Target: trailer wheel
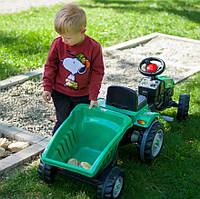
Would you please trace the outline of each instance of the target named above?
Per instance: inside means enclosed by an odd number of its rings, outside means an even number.
[[[164,140],[164,125],[158,121],[156,119],[151,125],[150,127],[145,130],[145,131],[140,133],[137,146],[137,153],[139,157],[139,159],[143,162],[148,162],[148,163],[155,159],[159,154],[162,148]]]
[[[180,94],[179,97],[179,101],[177,115],[177,119],[180,120],[185,120],[187,118],[189,109],[190,97],[190,95]]]
[[[55,169],[54,167],[44,163],[40,161],[38,169],[38,173],[40,178],[41,179],[47,183],[49,183],[47,184],[53,183],[55,175]]]
[[[117,167],[115,167],[111,169],[104,181],[104,182],[99,185],[98,184],[97,193],[97,198],[100,199],[109,199],[107,198],[115,199],[119,197],[121,193],[123,187],[124,181],[124,171],[121,169]]]

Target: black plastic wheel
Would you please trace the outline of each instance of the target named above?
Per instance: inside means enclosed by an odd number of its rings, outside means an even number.
[[[180,94],[179,97],[179,101],[177,115],[177,119],[180,120],[185,120],[187,118],[189,109],[190,97],[190,95]]]
[[[146,162],[148,163],[155,159],[159,154],[163,146],[164,140],[164,125],[158,121],[156,120],[154,120],[149,128],[148,127],[145,131],[140,133],[137,146],[137,153],[139,158],[142,162]]]
[[[53,183],[55,175],[55,168],[52,166],[46,164],[40,161],[38,169],[38,173],[40,178],[41,179],[47,183]]]
[[[121,193],[124,183],[124,176],[125,178],[124,171],[122,169],[117,167],[113,167],[110,171],[105,179],[102,183],[98,185],[97,192],[97,198],[100,199],[109,199],[107,198],[115,199],[119,197]]]

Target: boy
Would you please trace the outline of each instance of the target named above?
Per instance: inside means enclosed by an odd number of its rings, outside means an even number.
[[[104,73],[104,66],[101,45],[93,39],[85,34],[86,28],[86,15],[83,9],[77,5],[71,4],[65,4],[58,12],[55,18],[54,25],[55,31],[61,36],[54,40],[50,48],[46,63],[44,67],[43,84],[44,90],[42,96],[45,101],[49,102],[52,97],[56,111],[56,115],[57,121],[53,131],[53,135],[66,118],[67,118],[74,107],[80,103],[86,103],[90,104],[89,109],[90,109],[94,106],[98,106],[97,99],[101,85],[102,80]]]

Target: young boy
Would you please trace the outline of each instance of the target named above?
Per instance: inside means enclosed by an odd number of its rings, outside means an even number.
[[[71,4],[65,4],[58,12],[55,18],[54,25],[55,31],[61,36],[54,40],[50,48],[46,63],[44,67],[43,84],[44,90],[42,96],[45,101],[49,102],[52,96],[56,112],[57,121],[53,131],[53,135],[59,127],[68,116],[75,106],[80,103],[86,103],[90,104],[89,109],[90,109],[94,106],[98,106],[97,99],[101,85],[102,80],[104,73],[104,66],[101,45],[93,39],[86,35],[86,15],[83,9],[77,5]]]

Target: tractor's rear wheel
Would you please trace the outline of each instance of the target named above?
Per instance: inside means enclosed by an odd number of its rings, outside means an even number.
[[[179,99],[178,109],[177,114],[177,119],[180,120],[185,120],[187,118],[189,109],[190,97],[190,95],[180,94]]]
[[[145,131],[140,133],[137,146],[137,153],[139,157],[139,159],[143,162],[150,162],[156,158],[159,154],[163,146],[164,140],[164,125],[158,121],[156,119],[151,125],[150,127],[145,130]]]

